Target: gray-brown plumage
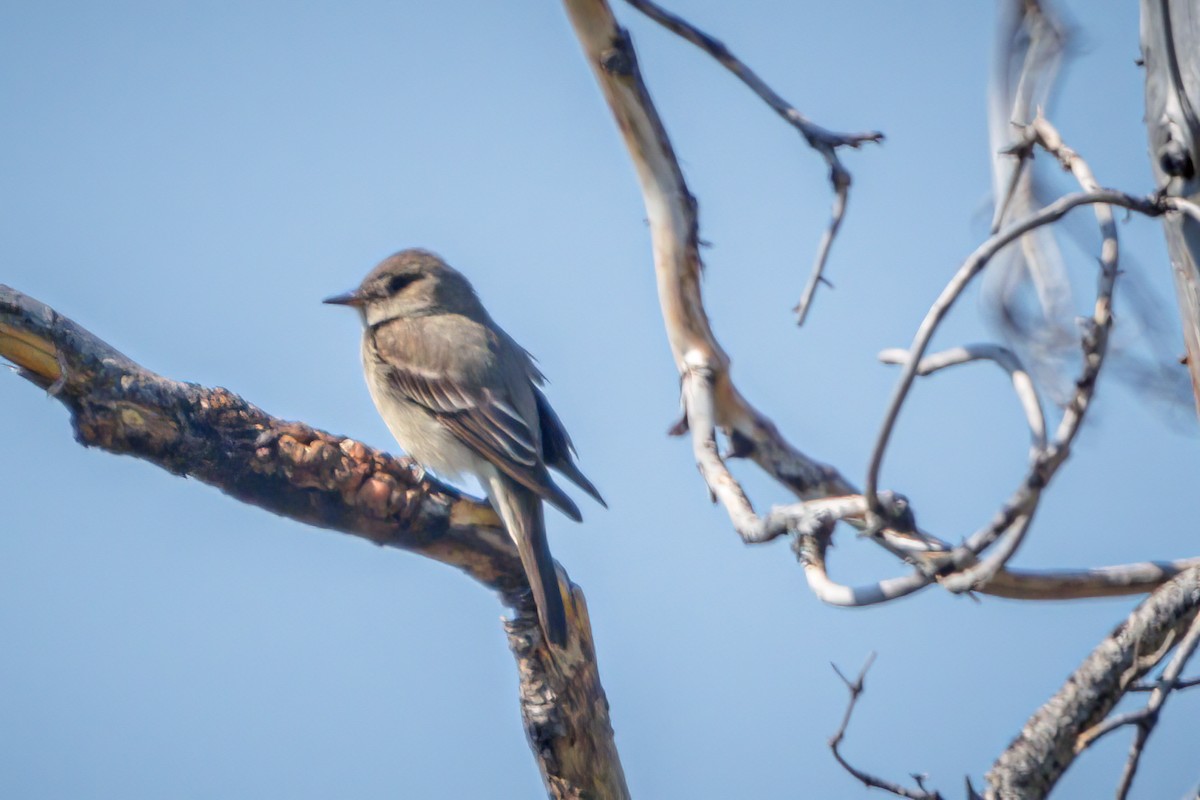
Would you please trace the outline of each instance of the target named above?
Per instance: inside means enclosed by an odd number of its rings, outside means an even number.
[[[517,548],[536,602],[542,628],[548,640],[561,647],[568,637],[565,612],[547,540],[541,501],[548,501],[576,521],[582,519],[577,505],[554,483],[547,466],[557,470],[604,505],[602,497],[573,462],[573,444],[539,387],[545,380],[529,355],[490,318],[467,279],[429,251],[413,249],[400,252],[379,263],[356,290],[324,301],[359,308],[365,326],[362,354],[367,383],[378,410],[399,443],[420,463],[451,479],[467,472],[478,477]]]

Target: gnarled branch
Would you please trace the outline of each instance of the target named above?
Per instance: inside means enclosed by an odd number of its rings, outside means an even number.
[[[573,637],[568,648],[551,654],[539,634],[535,609],[517,552],[492,509],[430,478],[410,460],[393,458],[356,441],[273,417],[229,391],[171,380],[150,372],[48,306],[0,284],[0,355],[18,365],[23,375],[50,392],[68,408],[77,440],[84,445],[141,458],[179,475],[193,477],[241,501],[304,523],[362,537],[379,545],[407,550],[456,567],[497,593],[517,612],[506,628],[520,678],[520,701],[527,736],[552,798],[627,798],[628,794],[599,678],[583,592],[561,572]]]

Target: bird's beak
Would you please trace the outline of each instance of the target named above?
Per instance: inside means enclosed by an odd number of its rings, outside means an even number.
[[[325,298],[322,302],[326,304],[341,305],[355,307],[361,306],[364,302],[364,298],[355,290]]]

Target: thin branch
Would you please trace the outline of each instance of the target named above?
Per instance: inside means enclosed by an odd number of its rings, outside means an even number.
[[[1089,406],[1103,364],[1112,317],[1112,295],[1116,279],[1118,251],[1116,228],[1111,208],[1105,203],[1092,203],[1103,237],[1095,309],[1083,339],[1083,368],[1051,444],[1034,450],[1031,466],[1022,483],[989,525],[976,532],[954,553],[947,566],[960,572],[941,581],[948,590],[962,592],[986,586],[1015,554],[1026,533],[1043,491],[1067,456]],[[922,356],[938,325],[970,280],[1000,248],[1029,222],[1064,204],[1070,195],[990,239],[956,274],[926,317],[904,362],[905,370],[889,408],[869,467],[866,498],[873,505],[871,492],[885,448],[900,407],[924,361]],[[1085,161],[1063,143],[1056,129],[1040,115],[1026,130],[1025,139],[1035,141],[1074,174],[1085,194],[1102,192]],[[974,561],[1001,536],[1006,540],[997,552],[981,563]],[[1163,204],[1147,200],[1158,214],[1164,210]]]
[[[1200,557],[1166,562],[1142,562],[1080,570],[1027,570],[1005,569],[980,590],[984,594],[1018,600],[1063,600],[1130,595],[1143,593],[1155,589],[1186,570],[1200,566]]]
[[[835,758],[844,769],[867,787],[882,789],[895,795],[913,800],[943,800],[939,793],[925,790],[923,786],[923,776],[913,776],[919,785],[919,789],[909,789],[891,781],[875,776],[858,769],[849,763],[840,753],[840,748],[856,705],[865,688],[864,682],[866,674],[875,660],[876,654],[872,652],[868,657],[855,680],[848,680],[835,663],[831,665],[835,672],[849,690],[849,700],[840,725],[829,741],[828,744]]]
[[[1031,230],[1055,222],[1077,207],[1085,205],[1115,205],[1151,216],[1160,216],[1165,209],[1163,203],[1155,198],[1138,197],[1124,192],[1105,188],[1065,195],[1031,216],[1017,222],[986,240],[965,261],[934,303],[919,327],[909,351],[909,359],[905,364],[889,404],[869,465],[864,493],[873,508],[876,502],[878,479],[884,454],[903,403],[917,374],[917,369],[937,328],[970,282],[1001,249]]]
[[[79,443],[143,459],[174,473],[198,479],[239,500],[300,522],[365,538],[376,544],[404,549],[455,567],[496,592],[517,612],[506,628],[519,673],[521,709],[529,742],[552,797],[628,798],[628,794],[599,677],[583,593],[559,570],[572,638],[567,648],[550,653],[540,635],[534,605],[517,552],[492,509],[434,480],[408,459],[395,459],[353,440],[273,417],[226,390],[173,381],[150,372],[49,307],[0,284],[0,355],[19,365],[22,374],[40,387],[57,387],[53,396],[67,407]]]
[[[1138,768],[1141,756],[1147,741],[1157,723],[1162,707],[1171,693],[1180,688],[1179,677],[1200,643],[1200,614],[1198,614],[1177,648],[1175,654],[1165,670],[1144,710],[1144,717],[1137,723],[1137,730],[1121,777],[1116,796],[1118,800],[1124,800],[1127,796]]]
[[[817,254],[808,280],[799,301],[793,310],[796,315],[796,325],[803,325],[817,289],[821,283],[828,283],[823,274],[833,242],[839,230],[845,214],[849,191],[849,175],[845,172],[846,178],[840,181],[835,178],[834,196],[829,224],[824,231],[818,246]]]
[[[819,284],[824,282],[823,273],[833,243],[845,214],[852,177],[840,160],[838,150],[844,147],[858,148],[866,142],[880,142],[885,138],[881,132],[841,133],[828,130],[812,122],[774,91],[752,70],[735,56],[725,44],[650,0],[625,0],[632,6],[659,24],[705,51],[736,76],[789,124],[796,128],[811,147],[821,153],[827,164],[834,195],[830,222],[822,236],[809,280],[795,309],[798,325],[802,325]]]
[[[1148,693],[1154,691],[1161,685],[1163,681],[1159,680],[1151,683],[1143,683],[1131,687],[1130,692]],[[1174,689],[1178,691],[1200,686],[1200,677],[1195,678],[1183,679],[1175,683]]]
[[[828,534],[806,532],[795,536],[793,548],[804,569],[804,573],[809,586],[816,597],[827,604],[843,607],[863,607],[892,601],[911,594],[933,583],[933,578],[922,572],[916,571],[906,576],[882,580],[864,586],[850,587],[831,580],[826,572],[826,558],[829,540]]]
[[[1095,310],[1083,339],[1083,367],[1052,443],[1034,451],[1029,471],[1022,482],[991,523],[974,534],[956,551],[950,562],[951,567],[963,571],[945,578],[942,583],[949,591],[964,592],[984,586],[1007,564],[1022,542],[1045,488],[1065,460],[1090,404],[1103,363],[1112,319],[1111,309],[1118,262],[1117,234],[1111,207],[1097,203],[1094,208],[1103,238]],[[1063,143],[1056,129],[1041,116],[1028,127],[1028,135],[1074,174],[1085,192],[1100,189],[1085,161]],[[1003,546],[978,565],[973,561],[1000,537],[1004,538]]]
[[[667,134],[643,80],[634,48],[604,0],[565,0],[568,14],[614,117],[637,172],[650,229],[660,305],[669,342],[681,380],[684,418],[676,433],[690,432],[696,462],[713,496],[722,502],[736,531],[747,542],[767,541],[765,524],[726,467],[717,447],[717,431],[724,431],[733,443],[804,500],[858,493],[834,468],[809,458],[787,443],[773,424],[740,394],[729,375],[730,360],[712,331],[701,296],[701,266],[696,199],[690,193]],[[878,530],[872,540],[890,549],[893,539],[922,539],[919,531]],[[943,544],[929,538],[927,549],[946,549]],[[818,129],[811,129],[813,135],[830,146]]]
[[[925,376],[946,368],[979,360],[990,360],[1005,370],[1009,376],[1015,393],[1026,417],[1032,440],[1032,450],[1035,455],[1046,448],[1046,424],[1041,402],[1034,382],[1014,352],[1000,345],[985,343],[978,343],[950,349],[922,358],[917,367],[916,375]],[[879,353],[878,358],[883,363],[903,365],[908,362],[908,351],[898,348],[889,348]]]
[[[696,464],[713,498],[721,502],[735,531],[746,544],[769,541],[805,522],[805,511],[789,510],[760,516],[726,465],[718,447],[718,436],[723,433],[729,442],[730,456],[749,458],[802,501],[859,495],[861,491],[833,467],[807,456],[789,443],[774,424],[742,395],[730,376],[730,360],[711,329],[701,293],[701,264],[696,200],[689,191],[668,136],[642,78],[634,48],[604,0],[564,0],[568,14],[635,166],[649,223],[659,300],[668,340],[680,377],[684,417],[672,433],[690,433]],[[847,515],[842,519],[902,561],[914,564],[921,576],[908,575],[859,589],[840,586],[812,566],[806,568],[822,596],[838,603],[905,595],[943,571],[953,547],[917,526],[903,498],[877,491],[869,495],[871,513]],[[981,591],[1006,597],[1037,599],[1140,593],[1159,585],[1182,567],[1177,565],[1135,565],[1097,570],[1039,573],[999,571]],[[977,270],[999,249],[1029,230],[1056,220],[1079,205],[1109,202],[1154,215],[1163,211],[1156,201],[1107,190],[1064,197],[1034,218],[1009,227],[985,243],[964,269]],[[974,565],[973,557],[959,553],[959,568]]]
[[[840,166],[836,153],[837,149],[844,147],[858,148],[866,142],[879,143],[885,138],[879,131],[852,133],[841,133],[829,130],[811,121],[769,87],[758,75],[741,61],[720,41],[700,30],[690,23],[649,0],[625,0],[633,7],[664,27],[705,51],[736,76],[784,119],[799,131],[811,147],[818,150],[826,159],[832,170]]]

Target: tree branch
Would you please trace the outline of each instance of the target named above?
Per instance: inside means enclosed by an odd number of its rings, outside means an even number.
[[[393,458],[351,439],[332,435],[304,424],[276,419],[229,391],[170,380],[150,372],[48,306],[0,284],[0,355],[18,365],[22,375],[48,391],[68,408],[76,438],[81,444],[143,459],[178,475],[193,477],[237,499],[300,522],[358,536],[380,545],[407,550],[455,567],[496,592],[517,612],[506,628],[520,677],[520,700],[527,736],[552,798],[628,798],[599,676],[583,592],[561,573],[573,638],[568,648],[551,655],[538,632],[536,611],[516,550],[491,508],[429,477],[410,460]]]
[[[1200,19],[1191,0],[1141,0],[1141,37],[1142,59],[1145,69],[1145,119],[1152,165],[1158,189],[1171,197],[1200,201],[1200,82]],[[1170,214],[1164,217],[1163,226],[1171,263],[1193,391],[1200,413],[1200,220],[1183,215]]]
[[[868,788],[878,788],[897,796],[914,800],[943,800],[941,793],[924,789],[923,776],[913,775],[918,784],[918,790],[909,789],[889,780],[870,774],[851,765],[840,753],[840,745],[844,738],[852,715],[859,698],[865,690],[865,677],[875,659],[875,654],[871,652],[856,678],[852,681],[847,678],[836,665],[832,665],[835,672],[845,685],[849,693],[849,699],[840,726],[829,740],[828,744],[836,760],[844,769]]]
[[[834,193],[830,221],[821,238],[811,273],[795,310],[798,325],[802,325],[819,284],[826,283],[823,274],[833,242],[844,218],[852,178],[838,156],[838,150],[843,147],[858,148],[867,142],[880,143],[885,138],[881,132],[840,133],[828,130],[810,120],[768,86],[757,74],[731,52],[726,45],[682,18],[647,0],[625,0],[632,6],[659,24],[705,51],[737,77],[788,123],[798,130],[808,144],[822,155],[828,165],[830,180]]]
[[[671,433],[690,433],[695,462],[712,496],[722,504],[736,533],[748,544],[770,541],[785,529],[797,536],[806,518],[804,512],[760,515],[724,461],[731,457],[747,457],[803,501],[860,495],[860,491],[835,468],[811,458],[790,444],[774,424],[741,394],[731,377],[731,361],[710,326],[701,291],[702,268],[696,200],[690,192],[669,138],[641,74],[636,53],[625,31],[618,25],[606,0],[563,0],[570,20],[620,131],[638,177],[649,224],[660,307],[670,347],[680,375],[684,416]],[[947,572],[976,565],[975,555],[952,546],[917,527],[903,497],[875,490],[879,466],[894,417],[936,325],[963,288],[996,253],[1031,230],[1054,222],[1079,205],[1113,204],[1156,216],[1169,208],[1161,202],[1108,189],[1097,189],[1067,196],[994,234],[971,255],[934,307],[909,352],[915,362],[906,365],[868,475],[867,501],[870,512],[839,517],[904,562],[916,565],[919,573],[856,589],[829,582],[822,559],[801,559],[811,586],[822,599],[839,604],[856,605],[888,601],[920,589]],[[977,591],[1020,599],[1051,599],[1137,593],[1156,587],[1190,562],[1040,573],[1009,571],[991,561],[980,569],[991,579]],[[1031,514],[1009,508],[999,530],[1013,532],[1001,554],[1004,559],[1014,551]],[[675,18],[669,27],[724,60],[732,57],[693,27]],[[723,433],[730,444],[728,455],[721,455],[717,436]],[[1061,460],[1066,451],[1043,454],[1044,459]],[[806,543],[797,543],[803,552],[816,552]],[[641,1],[632,4],[644,10],[650,7]],[[901,502],[882,502],[885,495]]]
[[[1200,570],[1199,566],[1188,569],[1158,589],[1139,605],[1117,629],[1099,645],[1067,680],[1059,691],[1029,719],[1019,735],[998,759],[987,776],[989,798],[1041,798],[1047,796],[1081,750],[1082,738],[1109,714],[1119,701],[1158,660],[1142,658],[1147,653],[1165,653],[1169,646],[1180,639],[1196,617],[1200,604]]]

